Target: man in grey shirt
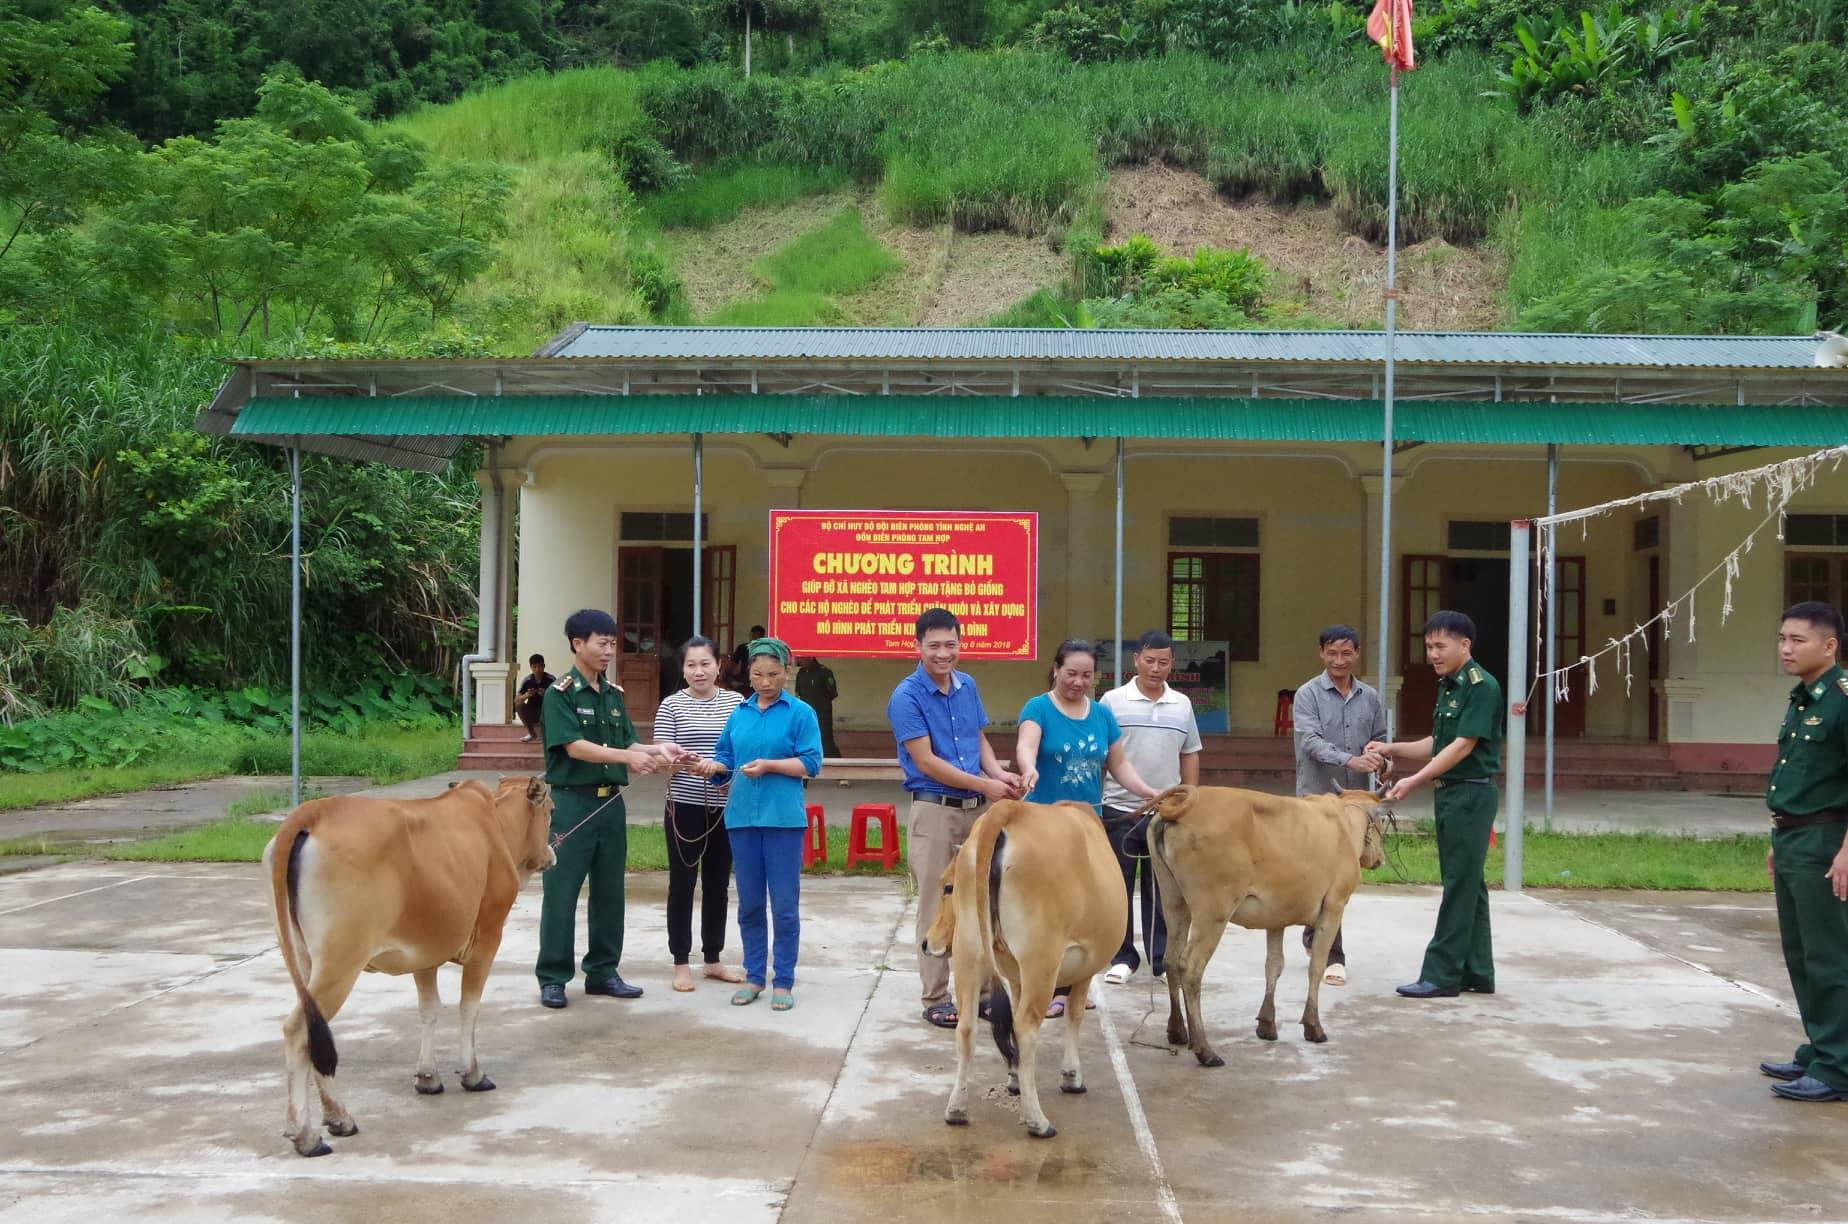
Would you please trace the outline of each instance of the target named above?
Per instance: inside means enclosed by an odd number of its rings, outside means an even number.
[[[1384,707],[1378,692],[1354,676],[1360,659],[1360,635],[1348,625],[1332,625],[1319,634],[1319,647],[1324,671],[1297,689],[1292,707],[1296,760],[1296,793],[1300,796],[1368,788],[1370,775],[1383,767],[1382,759],[1365,751],[1369,743],[1383,738],[1386,725]],[[1325,981],[1336,986],[1346,983],[1346,957],[1338,930],[1329,955]],[[1304,928],[1304,948],[1312,944],[1313,928]]]

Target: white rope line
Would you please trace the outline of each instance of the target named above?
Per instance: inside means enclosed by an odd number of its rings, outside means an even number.
[[[1725,624],[1733,611],[1733,585],[1740,578],[1742,561],[1766,526],[1776,522],[1782,540],[1784,515],[1793,497],[1813,484],[1825,463],[1834,472],[1848,455],[1848,444],[1737,473],[1719,476],[1531,520],[1541,530],[1540,546],[1534,552],[1535,586],[1539,592],[1541,615],[1536,617],[1536,633],[1542,633],[1546,593],[1543,576],[1558,542],[1550,548],[1544,528],[1564,522],[1579,522],[1584,533],[1586,521],[1620,509],[1665,500],[1679,501],[1691,491],[1703,491],[1719,505],[1735,499],[1749,508],[1760,485],[1764,487],[1768,506],[1766,514],[1724,558],[1684,592],[1620,638],[1608,638],[1604,647],[1548,671],[1538,671],[1527,693],[1529,701],[1543,682],[1550,682],[1555,703],[1570,701],[1569,673],[1582,667],[1587,671],[1586,696],[1598,692],[1597,660],[1613,653],[1623,671],[1626,697],[1633,691],[1633,650],[1639,639],[1648,652],[1647,633],[1660,623],[1665,635],[1671,633],[1682,606],[1686,604],[1686,641],[1696,641],[1696,593],[1716,577],[1724,576],[1720,623]]]
[[[1578,521],[1611,513],[1618,509],[1666,500],[1679,502],[1684,495],[1694,490],[1704,490],[1718,503],[1736,498],[1749,509],[1754,488],[1762,482],[1780,503],[1787,502],[1792,494],[1813,481],[1816,467],[1832,459],[1837,467],[1848,454],[1848,444],[1737,473],[1707,478],[1575,510],[1535,518],[1530,520],[1536,528]]]

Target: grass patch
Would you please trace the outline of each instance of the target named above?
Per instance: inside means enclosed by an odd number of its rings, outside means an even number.
[[[775,205],[844,188],[851,177],[840,167],[728,162],[707,169],[680,186],[648,198],[643,205],[644,214],[662,229],[707,229],[732,219],[747,209]]]
[[[779,291],[799,293],[846,294],[865,289],[903,265],[898,255],[867,233],[860,210],[850,206],[840,210],[824,224],[796,238],[760,260],[753,269]]]
[[[0,812],[239,774],[288,775],[291,766],[289,736],[284,734],[257,736],[239,734],[207,737],[209,742],[191,752],[164,755],[158,762],[111,768],[54,770],[0,775]],[[307,732],[303,738],[303,771],[305,775],[365,776],[379,786],[452,769],[460,748],[460,730],[455,724],[434,723],[419,727],[372,726],[350,736],[330,731]]]
[[[1548,834],[1529,830],[1523,839],[1523,887],[1536,888],[1690,890],[1765,892],[1772,890],[1763,866],[1770,839],[1764,835],[1743,835],[1727,838],[1704,839],[1649,833]],[[1413,835],[1388,838],[1388,861],[1380,868],[1364,873],[1368,883],[1440,884],[1435,837]],[[1485,864],[1485,877],[1492,885],[1505,883],[1505,841],[1499,837]]]
[[[389,126],[423,141],[438,157],[530,165],[585,150],[611,154],[618,135],[634,126],[639,116],[636,76],[610,68],[583,68],[548,74],[537,74],[501,83],[440,106],[425,107],[393,120]]]
[[[727,304],[708,317],[707,324],[713,326],[780,327],[835,326],[847,323],[847,315],[839,304],[825,294],[806,292],[783,292],[773,291],[759,297],[738,300]]]
[[[195,829],[177,832],[148,840],[119,843],[95,848],[95,857],[109,860],[155,862],[254,862],[260,859],[263,848],[276,832],[277,823],[264,817],[232,816]]]

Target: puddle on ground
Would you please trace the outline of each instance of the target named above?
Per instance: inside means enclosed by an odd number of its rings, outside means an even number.
[[[859,1187],[903,1185],[920,1182],[971,1185],[1004,1183],[1015,1189],[1043,1186],[1076,1187],[1090,1184],[1099,1178],[1099,1162],[1081,1150],[1060,1149],[1036,1142],[1019,1150],[967,1142],[926,1145],[871,1141],[838,1145],[827,1153],[827,1179],[834,1184]]]

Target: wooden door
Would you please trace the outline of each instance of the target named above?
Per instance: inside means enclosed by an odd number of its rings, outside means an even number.
[[[660,699],[660,676],[662,643],[662,576],[664,551],[661,547],[623,545],[618,548],[617,608],[615,614],[620,634],[615,679],[623,687],[625,704],[633,721],[651,722]]]
[[[1662,677],[1662,656],[1664,641],[1661,620],[1654,620],[1646,632],[1647,670],[1649,692],[1647,706],[1647,736],[1650,742],[1658,742],[1662,739],[1661,714],[1662,700],[1658,685]],[[1653,614],[1662,607],[1661,576],[1661,560],[1659,554],[1652,554],[1647,559],[1647,606]]]
[[[703,588],[700,633],[716,643],[718,655],[722,658],[733,647],[735,594],[736,546],[704,546],[701,551],[702,583]]]
[[[1434,669],[1426,662],[1422,629],[1432,614],[1443,608],[1443,587],[1448,558],[1434,555],[1408,555],[1402,559],[1400,659],[1403,682],[1399,697],[1396,736],[1401,739],[1418,738],[1430,733],[1437,690],[1437,679]]]
[[[1586,559],[1578,557],[1556,557],[1555,667],[1566,666],[1587,653],[1585,646]],[[1588,677],[1584,668],[1576,668],[1566,675],[1568,699],[1555,705],[1555,733],[1560,738],[1582,737],[1585,732]],[[1544,734],[1544,714],[1536,719],[1531,711],[1544,707],[1545,693],[1535,693],[1536,700],[1530,704],[1529,734]]]

